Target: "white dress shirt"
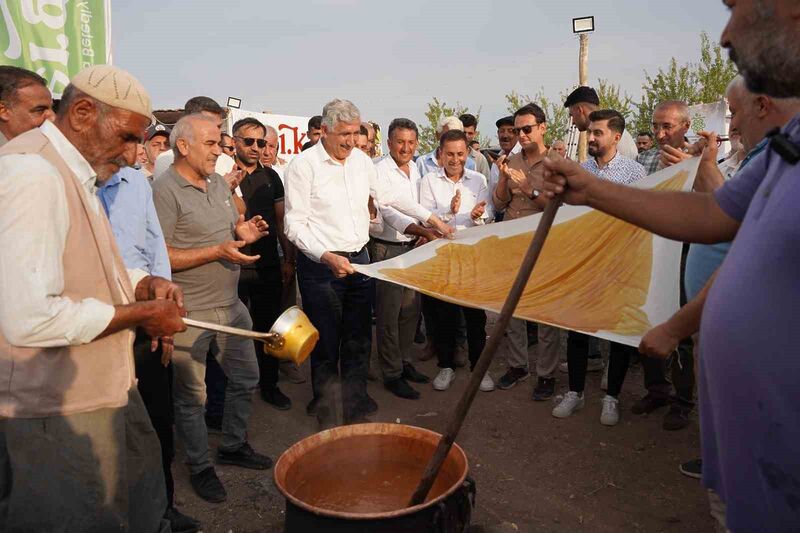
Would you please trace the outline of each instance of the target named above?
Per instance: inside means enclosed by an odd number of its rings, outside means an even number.
[[[386,155],[375,164],[379,181],[386,182],[391,189],[399,196],[411,202],[419,203],[419,183],[421,178],[417,167],[412,160],[408,163],[409,177],[400,169],[391,155]],[[379,214],[383,221],[382,232],[371,232],[372,236],[389,242],[408,242],[414,239],[402,232],[411,224],[420,224],[425,222],[408,216],[391,207],[380,207]]]
[[[0,329],[9,342],[20,347],[50,347],[85,344],[91,341],[105,330],[115,314],[113,306],[92,298],[77,301],[61,296],[64,289],[63,255],[70,223],[64,182],[57,169],[39,154],[11,154],[0,157],[0,237]],[[40,129],[79,180],[89,204],[97,214],[103,209],[96,195],[96,174],[88,162],[50,121],[45,121]],[[128,270],[133,288],[148,274],[140,270]]]
[[[438,171],[426,174],[420,182],[419,199],[421,205],[431,211],[457,230],[485,223],[493,219],[493,209],[489,190],[486,178],[478,172],[466,169],[460,179],[454,182],[445,175],[444,168]],[[471,211],[481,200],[486,202],[484,214],[476,221],[471,218]],[[450,209],[451,202],[457,190],[461,190],[461,201],[459,210],[454,216]]]
[[[491,196],[499,181],[499,168],[497,164],[493,163],[491,167],[490,174],[488,180],[488,184]],[[504,155],[509,156],[518,153],[522,150],[521,144],[517,142],[510,152],[506,153],[501,150],[500,155]]]
[[[377,172],[371,158],[359,150],[354,148],[343,164],[336,161],[325,151],[324,144],[320,142],[293,158],[285,173],[286,212],[285,219],[285,231],[287,236],[306,256],[318,262],[326,251],[357,252],[365,246],[369,239],[370,216],[367,203],[370,196],[374,197],[378,207],[392,206],[413,217],[427,221],[432,213],[420,205],[396,194],[386,182],[377,180]]]

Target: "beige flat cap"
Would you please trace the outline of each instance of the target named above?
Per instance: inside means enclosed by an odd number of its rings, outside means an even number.
[[[101,102],[113,107],[123,109],[151,118],[152,114],[152,106],[150,96],[140,82],[128,72],[112,65],[94,65],[81,70],[71,79],[70,83],[83,92]]]

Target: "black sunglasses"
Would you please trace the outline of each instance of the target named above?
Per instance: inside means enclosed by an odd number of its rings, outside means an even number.
[[[264,148],[266,145],[266,139],[259,139],[248,137],[234,136],[241,140],[246,147],[251,147],[255,142],[259,148]]]
[[[515,127],[513,129],[514,133],[518,135],[521,132],[525,134],[530,134],[533,129],[534,128],[538,126],[540,124],[536,124],[534,125],[528,125],[520,127],[519,128]]]

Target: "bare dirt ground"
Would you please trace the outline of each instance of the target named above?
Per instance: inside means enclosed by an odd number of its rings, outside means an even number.
[[[555,401],[533,402],[531,398],[534,377],[508,391],[479,392],[458,439],[469,457],[470,473],[477,485],[477,504],[472,516],[471,533],[508,532],[713,532],[706,495],[699,482],[679,474],[677,464],[699,456],[699,440],[696,416],[689,428],[672,433],[660,428],[665,408],[645,417],[630,414],[630,407],[643,392],[641,366],[635,364],[628,373],[620,400],[622,419],[615,428],[600,425],[600,401],[604,393],[599,388],[601,373],[589,373],[586,389],[586,407],[563,421],[550,416]],[[284,500],[273,484],[272,471],[254,471],[228,466],[217,467],[217,473],[228,491],[228,502],[213,505],[200,499],[192,492],[180,448],[173,468],[179,509],[203,521],[205,533],[282,532]],[[292,410],[279,412],[256,397],[250,424],[250,441],[255,449],[276,459],[291,444],[317,431],[316,420],[305,415],[305,407],[311,396],[310,383],[295,385],[282,380],[279,387],[293,400]],[[446,392],[435,392],[430,385],[415,385],[423,394],[418,401],[400,400],[386,391],[380,383],[369,382],[369,392],[381,407],[371,420],[378,422],[400,422],[441,432],[470,375],[467,369],[458,369],[456,383]],[[499,353],[490,372],[497,379],[504,371],[504,356]],[[437,372],[435,360],[415,364],[432,378]],[[558,373],[557,397],[567,391],[567,374]],[[211,447],[215,449],[220,436],[211,435]]]

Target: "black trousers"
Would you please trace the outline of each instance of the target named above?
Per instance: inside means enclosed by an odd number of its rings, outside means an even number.
[[[428,315],[435,325],[432,335],[433,344],[437,354],[439,368],[455,368],[454,361],[457,342],[457,333],[460,317],[462,313],[466,323],[467,340],[470,368],[474,367],[483,350],[486,340],[486,315],[483,310],[464,307],[427,296],[423,296],[428,310]]]
[[[341,384],[343,417],[345,423],[364,417],[368,368],[368,360],[371,349],[371,327],[373,279],[358,273],[337,279],[327,266],[310,259],[299,253],[297,269],[298,280],[304,311],[320,333],[320,338],[311,355],[312,388],[317,404],[317,417],[321,424],[326,425],[333,423],[336,411],[334,390],[336,378],[340,376]],[[348,259],[354,264],[369,264],[369,255],[365,248],[356,256]]]
[[[160,443],[161,451],[161,459],[166,488],[167,504],[170,508],[174,503],[174,482],[171,472],[171,466],[174,456],[173,412],[172,391],[172,368],[171,364],[164,368],[161,362],[162,350],[160,344],[156,352],[151,352],[151,338],[141,330],[137,328],[134,349],[135,370],[138,382],[137,387]]]
[[[568,337],[567,352],[569,380],[569,389],[575,392],[582,393],[584,389],[587,370],[589,344],[590,336],[582,333],[568,331]],[[631,355],[635,348],[611,341],[610,350],[607,394],[614,397],[618,397],[628,369]]]
[[[254,330],[260,332],[268,332],[282,311],[282,297],[283,287],[280,266],[275,264],[274,268],[261,269],[257,270],[242,269],[238,289],[240,299],[248,307],[253,323]],[[270,391],[277,386],[278,378],[279,360],[263,352],[263,343],[254,340],[260,374],[259,385],[262,391]]]

